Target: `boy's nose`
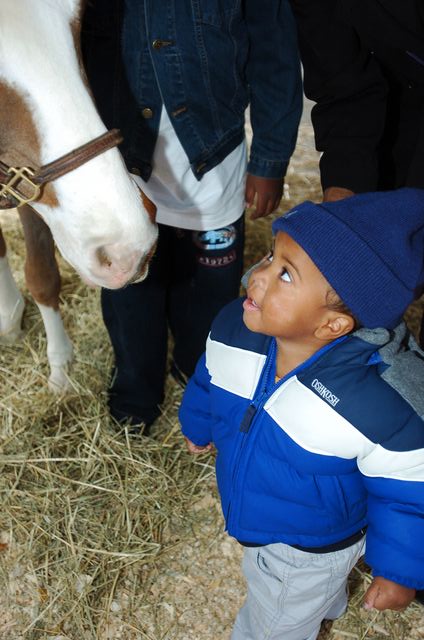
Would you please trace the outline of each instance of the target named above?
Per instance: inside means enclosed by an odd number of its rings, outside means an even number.
[[[242,286],[246,289],[252,276],[254,272],[258,267],[262,261],[258,263],[257,263],[252,266],[246,271],[242,277],[241,282]]]
[[[249,287],[255,287],[262,290],[266,290],[266,284],[267,280],[265,272],[262,268],[256,268],[251,274],[249,281]]]

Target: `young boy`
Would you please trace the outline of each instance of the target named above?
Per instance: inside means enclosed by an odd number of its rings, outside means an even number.
[[[347,607],[347,576],[366,548],[366,557],[375,577],[365,596],[365,608],[402,610],[414,599],[416,589],[424,588],[424,443],[423,354],[407,338],[402,313],[424,287],[424,190],[402,189],[397,191],[363,194],[333,203],[315,204],[307,201],[273,223],[274,249],[250,274],[246,298],[226,305],[213,324],[205,353],[186,389],[179,415],[190,452],[196,453],[217,446],[217,479],[227,531],[245,546],[244,570],[248,586],[247,600],[237,616],[232,640],[315,640],[323,618],[336,619]]]

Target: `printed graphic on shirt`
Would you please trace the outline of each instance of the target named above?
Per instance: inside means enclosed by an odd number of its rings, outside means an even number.
[[[198,247],[204,251],[212,251],[225,249],[233,245],[236,239],[236,229],[232,224],[219,229],[207,231],[196,231],[192,233],[193,240],[197,247]]]
[[[229,253],[223,256],[219,256],[213,255],[214,256],[200,255],[197,256],[197,262],[203,266],[212,267],[221,267],[226,266],[235,261],[236,257],[236,253],[234,250]]]
[[[222,251],[231,247],[236,242],[237,232],[235,226],[229,225],[220,229],[205,231],[196,231],[192,233],[193,243],[202,251],[196,257],[198,263],[207,267],[224,267],[230,264],[236,260],[236,250],[232,249],[223,255]]]

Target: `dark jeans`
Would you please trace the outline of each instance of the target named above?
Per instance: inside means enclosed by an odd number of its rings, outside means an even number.
[[[169,328],[174,340],[173,364],[186,378],[192,375],[198,359],[205,349],[205,344],[212,320],[221,308],[239,295],[244,243],[244,215],[238,221],[219,230],[204,232],[191,231],[160,225],[157,251],[151,263],[148,277],[142,282],[117,291],[102,289],[102,313],[114,349],[115,365],[109,392],[109,406],[111,415],[120,421],[128,420],[132,424],[145,423],[149,426],[160,414],[159,406],[163,400],[167,358]]]

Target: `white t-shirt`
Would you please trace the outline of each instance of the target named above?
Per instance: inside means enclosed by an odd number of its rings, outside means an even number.
[[[153,169],[151,177],[147,183],[138,176],[133,176],[137,183],[146,195],[157,206],[157,222],[177,228],[196,230],[213,230],[232,223],[242,215],[245,205],[245,186],[247,162],[246,142],[244,141],[235,149],[217,166],[206,173],[199,182],[194,176],[188,158],[176,135],[165,108],[162,108],[158,137],[153,156]]]

